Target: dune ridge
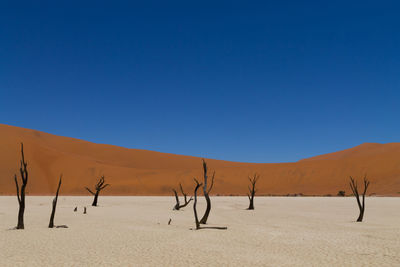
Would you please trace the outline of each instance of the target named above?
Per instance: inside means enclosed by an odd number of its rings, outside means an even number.
[[[25,155],[29,165],[30,178],[27,190],[28,195],[50,195],[54,193],[60,173],[63,173],[63,182],[62,195],[88,195],[84,187],[93,185],[103,173],[108,183],[112,185],[101,193],[107,195],[171,195],[171,189],[181,182],[189,193],[193,189],[193,177],[201,177],[201,158],[136,149],[130,149],[111,145],[99,144],[72,138],[58,136],[34,130],[0,124],[0,195],[15,195],[14,174],[18,172],[20,142],[24,142]],[[370,194],[400,196],[400,143],[379,144],[375,143],[366,143],[359,146],[290,163],[243,163],[206,159],[210,168],[216,171],[216,180],[212,195],[243,195],[247,194],[248,176],[256,172],[261,176],[258,186],[258,195],[280,195],[293,194],[316,195],[334,195],[340,190],[350,191],[348,184],[349,175],[361,178],[366,172],[371,182]]]

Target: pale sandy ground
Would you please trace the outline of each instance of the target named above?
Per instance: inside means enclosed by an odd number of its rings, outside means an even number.
[[[358,214],[355,198],[279,197],[262,197],[255,199],[256,211],[245,211],[248,200],[243,197],[212,197],[213,208],[209,220],[210,225],[228,226],[228,230],[189,230],[194,226],[192,205],[181,211],[171,211],[175,200],[171,197],[99,197],[99,207],[90,207],[91,197],[67,197],[61,196],[54,223],[68,225],[69,229],[47,229],[52,197],[28,197],[25,220],[25,230],[8,230],[16,225],[17,209],[17,197],[0,197],[0,266],[192,266],[400,266],[400,198],[368,198],[364,223],[353,222]],[[88,206],[88,214],[83,216],[82,211],[84,205]],[[75,206],[79,207],[78,213],[72,212]],[[170,217],[173,223],[167,226]],[[200,204],[203,209],[204,199]]]

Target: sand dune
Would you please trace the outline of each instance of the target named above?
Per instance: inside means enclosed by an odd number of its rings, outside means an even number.
[[[368,198],[364,222],[360,223],[354,222],[359,212],[354,197],[341,198],[305,197],[296,198],[280,197],[260,197],[255,200],[256,210],[252,211],[244,210],[248,204],[247,197],[212,197],[213,208],[208,221],[210,225],[228,226],[228,231],[212,230],[190,230],[194,225],[192,207],[187,207],[180,211],[171,211],[174,204],[174,197],[103,197],[99,199],[99,207],[90,207],[92,197],[60,197],[54,223],[69,225],[68,229],[47,229],[51,206],[51,197],[28,197],[25,221],[25,230],[6,230],[16,225],[17,213],[17,201],[15,196],[0,197],[0,266],[400,266],[400,216],[398,210],[400,198]],[[202,196],[199,203],[199,212],[203,213],[205,202]],[[88,215],[82,215],[82,206],[88,206]],[[79,208],[78,212],[73,212],[75,205]],[[171,225],[167,224],[169,218],[173,219]]]
[[[87,195],[84,187],[94,184],[99,175],[103,174],[112,186],[103,191],[104,195],[171,195],[171,187],[176,187],[180,181],[188,190],[193,188],[193,176],[201,177],[201,158],[178,155],[99,144],[71,138],[57,136],[38,131],[0,124],[0,194],[7,195],[16,193],[12,175],[18,171],[19,156],[19,143],[23,141],[30,171],[30,180],[27,190],[29,195],[51,195],[55,190],[59,175],[63,173],[63,184],[62,195]],[[218,160],[207,160],[210,168],[216,171],[216,182],[212,193],[224,195],[245,195],[248,182],[247,177],[255,172],[261,175],[258,194],[297,194],[316,195],[335,194],[340,190],[350,191],[348,185],[348,175],[360,177],[367,173],[371,181],[370,192],[379,195],[400,195],[400,143],[388,144],[365,144],[346,150],[302,160],[293,163],[263,164],[241,163]]]

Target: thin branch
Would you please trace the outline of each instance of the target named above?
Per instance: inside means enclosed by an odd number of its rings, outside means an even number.
[[[85,187],[87,191],[88,191],[93,195],[95,195],[95,193],[94,193],[87,187]]]
[[[17,177],[15,174],[14,178],[16,186],[17,194],[18,202],[21,203],[20,195],[18,181],[17,182]]]
[[[212,177],[211,184],[209,189],[207,193],[208,195],[212,189],[214,184],[215,172],[214,170]]]
[[[105,185],[101,187],[100,186],[100,190],[102,190],[108,186],[110,185],[108,184]]]

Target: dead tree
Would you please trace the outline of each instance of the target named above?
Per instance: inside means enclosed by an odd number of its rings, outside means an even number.
[[[98,197],[101,190],[102,190],[110,184],[106,184],[104,185],[105,180],[104,175],[103,175],[95,186],[96,193],[92,192],[88,187],[85,187],[90,194],[94,195],[94,199],[92,205],[93,206],[97,206]]]
[[[196,208],[197,204],[197,191],[200,186],[202,186],[203,185],[196,180],[198,179],[194,179],[195,183],[196,181],[196,186],[194,192],[194,202],[193,206],[195,221],[196,226],[196,230],[200,229],[200,222],[199,222]]]
[[[360,200],[360,195],[359,195],[357,182],[350,176],[350,187],[353,193],[356,198],[358,206],[360,211],[359,216],[357,220],[357,222],[362,222],[364,214],[365,208],[365,195],[367,191],[367,189],[370,183],[367,179],[365,174],[363,182],[364,184],[364,190],[362,194],[362,203]]]
[[[178,210],[182,208],[187,206],[193,198],[191,196],[189,200],[187,200],[187,193],[186,195],[184,191],[183,192],[183,188],[180,182],[180,188],[181,192],[184,197],[184,204],[180,205],[180,203],[178,195],[176,190],[174,189],[172,189],[174,193],[176,201],[176,203],[173,209],[176,210]]]
[[[207,186],[207,182],[208,178],[207,174],[208,168],[206,163],[203,158],[203,174],[204,178],[203,193],[207,203],[206,210],[201,220],[200,221],[201,224],[206,224],[208,219],[209,214],[211,210],[211,201],[209,195],[214,183],[215,172],[213,173],[210,187],[208,189]]]
[[[249,201],[250,202],[249,205],[248,210],[254,210],[254,199],[256,191],[256,184],[259,178],[259,176],[258,174],[254,174],[254,176],[248,178],[251,184],[251,188],[250,186],[248,187],[249,191],[248,195]]]
[[[49,223],[49,228],[53,228],[54,226],[54,220],[56,208],[58,198],[59,190],[61,185],[62,179],[62,175],[61,173],[59,180],[59,182],[55,197],[53,200],[52,205],[52,210]]]
[[[204,227],[200,226],[201,222],[200,223],[198,219],[197,208],[197,191],[200,186],[202,186],[202,184],[198,182],[198,181],[195,177],[194,179],[196,186],[194,192],[194,201],[193,206],[195,221],[196,226],[196,230],[203,229],[212,229],[225,230],[228,228],[226,227]]]
[[[173,209],[174,210],[179,210],[180,208],[180,203],[178,195],[176,190],[174,189],[171,190],[174,192],[174,193],[176,201],[176,203]]]
[[[19,184],[17,179],[17,175],[15,174],[14,178],[16,186],[17,196],[18,202],[19,204],[18,221],[16,228],[17,229],[24,229],[24,222],[25,200],[25,190],[27,185],[28,179],[27,162],[25,162],[23,146],[23,143],[21,143],[21,155],[20,166],[21,186],[21,191],[19,188]]]

